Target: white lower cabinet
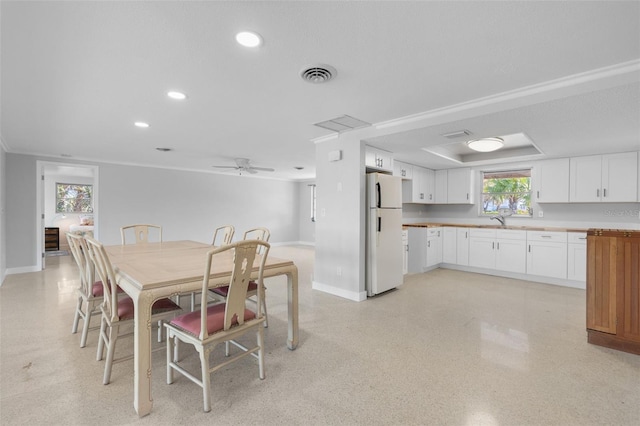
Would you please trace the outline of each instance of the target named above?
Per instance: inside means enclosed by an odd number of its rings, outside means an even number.
[[[443,227],[442,252],[442,260],[444,263],[457,264],[457,234],[456,232],[457,228],[453,227]]]
[[[456,264],[465,266],[469,265],[469,243],[470,237],[469,232],[469,228],[456,228]]]
[[[581,281],[586,283],[586,274],[587,252],[586,239],[587,241],[586,233],[578,232],[569,232],[567,235],[567,278],[570,280]]]
[[[408,230],[408,252],[407,250],[408,273],[420,273],[424,271],[426,260],[427,238],[427,228],[419,227],[410,227]]]
[[[403,274],[407,274],[408,272],[408,247],[409,249],[408,242],[408,230],[403,228],[402,232],[403,252]]]
[[[522,273],[526,272],[526,231],[497,229],[478,229],[470,228],[469,251],[469,266],[513,272]]]
[[[527,231],[527,274],[536,275],[563,279],[567,279],[567,232]]]
[[[442,263],[443,259],[442,242],[443,237],[442,234],[442,228],[428,228],[427,234],[427,238],[426,261],[425,266],[428,268],[435,266]]]

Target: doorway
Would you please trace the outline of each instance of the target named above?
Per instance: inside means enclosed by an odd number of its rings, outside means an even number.
[[[38,215],[39,237],[37,247],[38,253],[39,269],[46,269],[46,257],[70,255],[65,232],[85,232],[96,237],[98,226],[98,166],[69,163],[65,163],[38,161],[37,167],[38,175]],[[91,197],[88,208],[84,208],[83,211],[66,211],[60,205],[59,186],[74,185],[81,187],[90,188]]]

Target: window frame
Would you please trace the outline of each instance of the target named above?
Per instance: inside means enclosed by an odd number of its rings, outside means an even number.
[[[533,166],[525,166],[506,169],[484,170],[480,171],[478,214],[481,217],[490,217],[498,215],[501,208],[510,208],[508,207],[501,207],[505,202],[504,198],[494,211],[485,211],[485,195],[490,193],[485,192],[485,175],[510,174],[515,174],[519,173],[528,174],[528,176],[521,176],[528,178],[528,191],[506,192],[497,192],[497,194],[522,194],[519,198],[520,200],[524,199],[528,201],[525,206],[528,211],[528,214],[518,214],[517,211],[525,211],[523,210],[518,210],[516,205],[516,211],[509,217],[518,218],[533,218],[533,201],[532,197],[533,187]],[[504,177],[504,179],[508,179],[508,177]]]
[[[58,214],[67,214],[65,213],[74,214],[93,213],[94,209],[93,207],[94,199],[94,184],[76,183],[55,182],[55,213]],[[59,203],[64,200],[80,200],[78,199],[86,200],[86,198],[59,197],[60,192],[59,190],[60,186],[65,186],[82,187],[89,188],[89,191],[84,191],[84,193],[89,192],[89,201],[87,210],[76,209],[60,208],[61,204]],[[62,204],[66,205],[67,203]]]

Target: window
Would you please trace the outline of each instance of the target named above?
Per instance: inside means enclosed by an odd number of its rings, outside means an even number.
[[[316,186],[315,184],[311,184],[309,185],[310,189],[311,209],[311,221],[315,223],[316,217]]]
[[[78,213],[93,212],[92,201],[92,185],[78,184],[56,183],[56,213]]]
[[[494,215],[499,214],[500,209],[508,209],[513,216],[528,217],[532,217],[531,202],[531,169],[522,170],[491,172],[483,172],[483,193],[482,195],[483,207],[482,215]]]

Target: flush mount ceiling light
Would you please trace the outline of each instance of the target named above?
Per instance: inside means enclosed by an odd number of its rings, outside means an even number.
[[[175,91],[169,91],[166,95],[172,99],[178,100],[182,100],[186,99],[187,96],[184,93]]]
[[[239,44],[243,46],[253,48],[258,47],[263,43],[262,37],[257,33],[248,31],[244,31],[236,34],[236,40]]]
[[[148,128],[149,126],[149,124],[145,122],[136,122],[133,124],[137,127],[142,128]]]
[[[469,141],[466,143],[469,148],[475,151],[482,152],[491,152],[499,149],[504,146],[504,142],[502,138],[494,137],[485,138],[474,140]]]
[[[158,147],[154,149],[158,150],[156,151],[163,152],[169,152],[173,150],[171,148],[159,147]]]

